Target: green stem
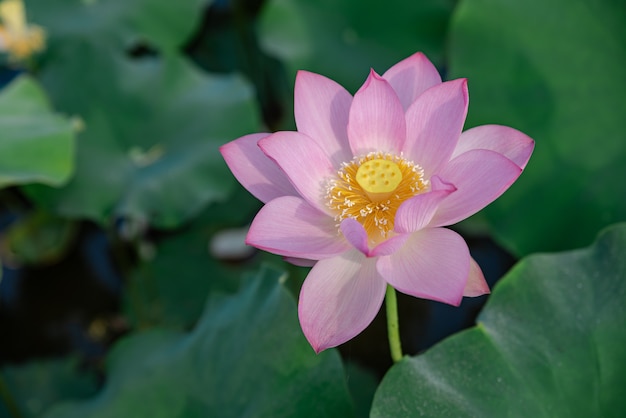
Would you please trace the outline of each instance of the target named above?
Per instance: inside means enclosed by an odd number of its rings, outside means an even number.
[[[399,330],[399,326],[397,304],[397,299],[395,291],[393,287],[389,285],[387,285],[385,300],[388,330],[388,336],[390,349],[392,358],[395,363],[401,360],[403,356],[401,346]]]
[[[23,418],[23,414],[21,413],[16,401],[4,379],[2,374],[0,371],[0,400],[2,400],[5,405],[7,410],[12,418]]]

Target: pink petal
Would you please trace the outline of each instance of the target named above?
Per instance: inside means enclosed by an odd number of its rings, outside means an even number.
[[[367,233],[362,225],[356,220],[352,218],[347,218],[342,221],[340,225],[340,229],[345,238],[358,250],[367,256],[369,253],[368,238]]]
[[[407,138],[403,150],[406,156],[424,169],[426,179],[438,172],[441,166],[450,159],[461,133],[467,112],[468,100],[467,81],[462,78],[437,85],[425,91],[408,109],[406,113],[407,129]]]
[[[468,280],[465,288],[462,296],[475,297],[490,293],[489,287],[485,279],[481,269],[474,259],[470,257],[470,271]]]
[[[367,80],[355,95],[350,109],[348,129],[348,136],[353,154],[358,156],[377,151],[387,152],[398,154],[402,148],[406,133],[406,126],[403,107],[399,99],[391,85],[372,70]]]
[[[378,258],[377,267],[379,272],[388,283],[401,292],[418,297],[442,302],[457,306],[460,304],[470,271],[470,257],[468,248],[462,237],[453,231],[442,228],[427,228],[412,234],[403,247],[391,255]]]
[[[395,90],[405,110],[416,100],[418,96],[431,87],[441,84],[442,80],[436,68],[426,57],[423,53],[418,52],[403,60],[393,66],[383,74],[383,78],[385,78]]]
[[[368,257],[375,257],[383,255],[388,255],[393,253],[402,246],[408,237],[408,234],[401,234],[390,237],[371,250],[369,249],[368,236],[363,226],[357,221],[351,218],[342,220],[340,228],[345,238],[359,251]]]
[[[430,224],[432,226],[451,225],[472,215],[486,206],[502,194],[519,176],[522,170],[513,162],[495,151],[475,149],[462,154],[452,160],[438,173],[457,187],[457,191],[441,202],[435,215]]]
[[[372,257],[382,256],[389,255],[395,253],[398,249],[402,247],[406,241],[410,236],[410,234],[399,234],[391,237],[381,243],[371,250],[369,256]]]
[[[257,144],[259,140],[270,135],[266,133],[245,135],[220,147],[220,151],[229,168],[240,183],[254,196],[265,203],[279,196],[292,195],[297,195],[297,193],[282,170],[260,150]]]
[[[352,250],[339,256],[319,261],[311,270],[302,287],[299,299],[299,319],[306,338],[317,353],[345,342],[356,336],[370,324],[380,309],[384,298],[386,283],[376,271],[375,259],[369,259],[357,250]]]
[[[298,197],[284,196],[275,199],[267,203],[257,214],[250,227],[246,240],[246,244],[283,256],[316,260],[337,255],[350,249],[350,244],[338,233],[334,219],[310,206],[307,202]]]
[[[531,155],[534,148],[534,141],[529,137],[523,133],[515,129],[506,126],[494,125],[483,125],[468,130],[462,133],[452,157],[453,158],[463,153],[473,149],[485,149],[497,152],[505,156],[523,169],[526,165]]]
[[[349,92],[337,83],[323,76],[305,71],[299,71],[296,77],[294,110],[296,123],[298,131],[308,135],[323,148],[337,167],[343,162],[352,160],[352,156],[348,141],[347,128],[350,106],[352,102],[352,97]]]
[[[325,197],[326,179],[335,176],[336,171],[324,151],[312,140],[306,135],[296,132],[277,132],[259,141],[259,146],[264,153],[278,164],[288,177],[290,181],[301,196],[307,200],[310,204],[321,211],[331,214],[325,203]]]
[[[455,186],[449,183],[443,181],[437,176],[433,176],[431,180],[432,187],[430,192],[424,193],[416,196],[406,201],[399,207],[395,216],[394,225],[395,232],[406,233],[414,232],[427,226],[436,212],[440,202],[456,190]]]

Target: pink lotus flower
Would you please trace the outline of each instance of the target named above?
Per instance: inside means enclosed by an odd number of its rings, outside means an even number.
[[[298,131],[248,135],[222,146],[221,152],[234,175],[252,194],[265,203],[251,225],[246,242],[250,245],[280,255],[297,264],[314,265],[300,291],[299,318],[304,334],[316,352],[344,343],[358,334],[371,323],[382,305],[387,284],[404,293],[459,306],[463,296],[477,296],[490,292],[480,268],[470,256],[467,245],[459,234],[441,227],[453,224],[474,214],[498,197],[517,179],[532,153],[535,142],[524,134],[509,127],[494,125],[481,126],[462,132],[468,106],[467,82],[463,78],[442,83],[437,70],[423,54],[417,53],[391,67],[382,77],[373,71],[353,98],[343,87],[323,76],[304,71],[298,72],[295,87],[295,117]]]

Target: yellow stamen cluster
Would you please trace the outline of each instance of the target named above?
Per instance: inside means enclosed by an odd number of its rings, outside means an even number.
[[[45,45],[45,32],[41,27],[27,24],[23,1],[21,0],[5,0],[0,2],[0,35],[0,50],[8,51],[9,57],[12,61],[22,61],[28,58],[35,53],[44,49]]]
[[[396,211],[403,202],[412,197],[429,190],[429,181],[425,179],[423,169],[418,165],[399,156],[386,153],[377,152],[358,157],[344,164],[337,173],[337,177],[329,181],[326,192],[327,206],[336,213],[335,219],[338,223],[347,218],[354,218],[363,225],[371,242],[375,243],[387,237],[393,229]]]

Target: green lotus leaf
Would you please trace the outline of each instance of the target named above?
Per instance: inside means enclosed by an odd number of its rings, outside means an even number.
[[[0,402],[0,417],[13,417],[19,414],[25,418],[41,417],[48,409],[58,402],[73,399],[82,399],[92,397],[97,391],[97,378],[94,373],[82,372],[77,358],[67,357],[62,359],[44,360],[38,360],[18,365],[5,365],[1,371],[4,387],[12,396],[12,402],[7,402],[7,398],[2,397],[4,402]]]
[[[84,216],[104,223],[115,217],[127,217],[147,221],[159,227],[174,227],[188,219],[210,202],[225,199],[234,187],[234,179],[229,173],[218,151],[218,146],[256,128],[256,118],[250,90],[241,78],[232,76],[210,76],[200,73],[178,56],[166,56],[154,61],[129,61],[123,58],[93,57],[103,74],[102,84],[93,84],[89,98],[70,97],[82,94],[68,85],[73,77],[69,68],[57,67],[42,75],[53,96],[65,101],[58,105],[82,116],[85,127],[79,142],[76,177],[62,190],[37,187],[28,190],[30,196],[43,205],[48,205],[67,216]],[[81,77],[82,69],[74,67],[76,77]],[[90,54],[89,50],[84,50],[82,55]]]
[[[46,418],[99,417],[224,417],[260,416],[277,417],[343,417],[352,415],[352,404],[344,381],[342,365],[337,352],[332,349],[317,356],[306,341],[299,327],[294,300],[281,284],[286,277],[278,271],[267,268],[247,280],[238,294],[228,297],[210,297],[204,313],[194,330],[187,335],[168,331],[152,331],[132,336],[118,344],[108,359],[108,380],[101,393],[91,400],[60,405]]]
[[[19,76],[0,91],[0,187],[38,182],[52,186],[59,186],[67,182],[74,170],[74,153],[75,141],[71,122],[52,111],[45,93],[35,80],[27,76]]]
[[[184,0],[175,2],[163,0],[136,0],[131,2],[123,0],[40,0],[27,2],[26,7],[29,20],[43,27],[46,32],[48,47],[54,49],[60,43],[83,42],[98,46],[102,45],[131,47],[138,43],[145,43],[160,50],[175,51],[189,38],[201,19],[202,10],[210,4],[211,0]]]
[[[468,126],[495,123],[513,126],[536,139],[535,151],[522,177],[499,199],[487,208],[486,213],[496,237],[518,256],[539,251],[565,250],[585,245],[606,225],[626,219],[626,202],[623,184],[626,174],[626,81],[624,76],[626,35],[626,8],[621,0],[584,1],[574,4],[566,0],[513,2],[501,0],[467,0],[460,3],[452,19],[450,47],[450,76],[469,78],[470,102]]]
[[[53,2],[33,5],[33,14],[47,31],[49,42],[37,73],[57,109],[81,119],[84,128],[79,136],[76,175],[67,186],[59,190],[40,187],[27,187],[26,193],[39,204],[64,216],[89,218],[104,224],[120,217],[129,218],[164,228],[177,227],[212,202],[225,200],[231,193],[235,183],[217,149],[221,144],[258,129],[258,117],[251,87],[240,76],[207,74],[199,70],[175,50],[189,33],[201,12],[200,2],[165,2],[66,2],[58,0]],[[132,48],[145,44],[147,51],[135,55]]]
[[[590,248],[562,253],[533,255],[522,260],[498,283],[479,317],[477,326],[448,338],[423,354],[412,358],[406,357],[388,372],[376,393],[372,411],[372,417],[448,417],[621,417],[625,409],[626,361],[623,348],[626,343],[626,258],[626,224],[620,224],[606,230]]]
[[[387,1],[383,6],[379,1],[369,0],[356,2],[349,0],[332,1],[290,0],[271,0],[264,9],[259,28],[261,45],[268,51],[286,61],[290,72],[294,77],[297,70],[304,69],[322,74],[335,80],[353,92],[365,81],[370,67],[381,73],[400,60],[418,51],[425,52],[435,64],[442,65],[445,34],[455,1],[443,0],[434,0],[411,2],[400,0]]]

